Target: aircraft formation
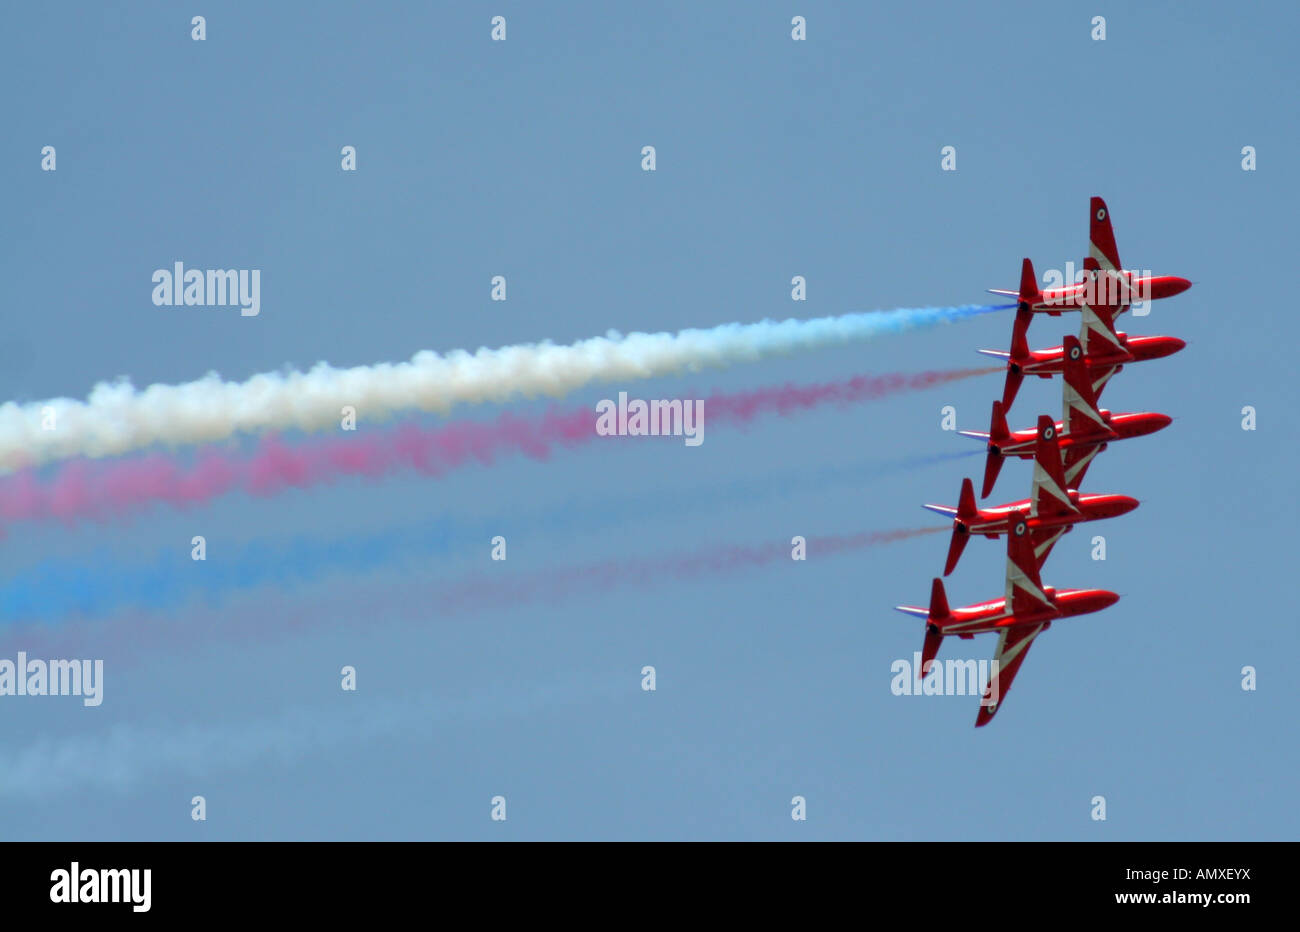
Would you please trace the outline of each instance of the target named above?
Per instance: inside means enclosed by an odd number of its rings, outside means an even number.
[[[979,633],[995,632],[1000,636],[975,725],[986,725],[1000,707],[1035,638],[1059,619],[1096,612],[1118,602],[1118,594],[1098,589],[1057,589],[1042,585],[1040,572],[1055,543],[1076,524],[1111,518],[1134,510],[1139,501],[1124,495],[1085,493],[1078,491],[1093,460],[1113,442],[1154,433],[1169,425],[1171,418],[1159,413],[1115,413],[1099,407],[1098,399],[1112,377],[1127,365],[1170,355],[1184,348],[1184,341],[1168,336],[1130,336],[1117,330],[1115,320],[1135,302],[1172,297],[1190,288],[1191,281],[1173,276],[1142,276],[1121,266],[1107,206],[1100,196],[1090,202],[1090,246],[1082,281],[1041,292],[1030,259],[1023,259],[1019,291],[989,289],[992,293],[1017,298],[1017,307],[1009,352],[980,350],[1007,363],[1003,397],[993,402],[989,432],[960,431],[986,444],[987,454],[980,498],[989,496],[1007,457],[1034,460],[1030,498],[994,507],[979,507],[970,478],[963,481],[957,507],[927,504],[923,507],[953,519],[953,530],[943,575],[952,574],[971,536],[1007,537],[1005,597],[950,609],[941,577],[933,580],[929,607],[899,606],[898,610],[926,621],[920,675],[927,676],[945,637],[968,639]],[[1062,421],[1042,414],[1033,429],[1010,431],[1007,416],[1027,375],[1048,379],[1062,376]],[[1081,314],[1079,336],[1067,336],[1061,345],[1041,350],[1028,349],[1027,332],[1035,314],[1058,316],[1067,311]]]

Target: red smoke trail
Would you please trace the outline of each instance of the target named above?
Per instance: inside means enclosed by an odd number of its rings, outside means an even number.
[[[606,561],[573,568],[561,568],[516,580],[499,573],[483,573],[443,589],[432,598],[433,604],[444,611],[512,604],[546,598],[558,598],[625,585],[647,585],[663,580],[683,580],[732,572],[768,565],[780,559],[791,560],[792,544],[787,540],[757,546],[728,546],[705,549],[681,556]],[[853,551],[948,529],[931,527],[811,538],[807,542],[807,560]]]
[[[594,407],[552,410],[539,417],[526,418],[506,412],[489,422],[462,421],[435,427],[410,425],[337,439],[306,441],[292,446],[270,435],[251,454],[206,448],[188,465],[162,453],[112,462],[77,460],[62,466],[49,478],[39,479],[31,470],[0,480],[0,522],[55,518],[70,522],[119,516],[153,505],[192,506],[235,491],[268,496],[290,488],[305,488],[355,476],[374,479],[405,472],[436,477],[471,463],[490,464],[500,455],[521,454],[544,461],[556,447],[574,447],[598,440]],[[784,415],[825,405],[869,401],[992,372],[996,367],[858,377],[842,381],[808,385],[785,385],[735,393],[714,393],[704,398],[705,426],[747,423],[762,414]]]
[[[676,555],[634,557],[514,574],[508,561],[450,582],[414,578],[363,585],[303,599],[276,585],[228,603],[125,613],[114,620],[63,620],[54,628],[43,625],[17,625],[0,640],[0,652],[8,645],[51,653],[94,650],[97,656],[111,655],[115,666],[140,660],[148,650],[172,647],[191,650],[197,642],[214,640],[263,641],[300,631],[327,630],[350,625],[381,625],[399,621],[422,622],[461,614],[562,600],[625,586],[650,586],[732,574],[792,561],[789,539],[754,546],[715,545]],[[943,526],[807,538],[806,557],[808,562],[949,530]]]

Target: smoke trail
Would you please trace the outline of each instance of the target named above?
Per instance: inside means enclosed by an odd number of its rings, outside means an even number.
[[[362,573],[478,546],[499,532],[514,538],[623,526],[639,518],[660,518],[764,500],[780,495],[909,470],[982,451],[964,451],[822,470],[680,490],[663,490],[599,502],[570,502],[527,513],[511,513],[468,520],[446,515],[421,524],[366,534],[334,537],[300,536],[275,546],[260,541],[216,560],[206,561],[198,572],[186,549],[166,548],[151,563],[128,565],[106,552],[84,562],[49,561],[0,582],[0,623],[51,622],[76,617],[97,619],[133,605],[153,611],[173,610],[198,593],[211,600],[229,593],[265,585],[286,586],[314,581],[340,571]]]
[[[213,769],[248,766],[269,757],[285,760],[322,750],[340,742],[404,734],[445,718],[463,719],[467,705],[426,698],[417,702],[371,701],[364,710],[353,710],[350,702],[323,715],[300,708],[254,722],[170,731],[117,722],[106,734],[74,737],[58,741],[45,737],[5,755],[0,764],[0,797],[47,795],[92,786],[124,791],[160,772],[207,773]],[[643,586],[737,572],[789,560],[790,545],[784,541],[752,546],[729,545],[701,548],[687,554],[623,559],[550,570],[510,578],[500,573],[478,573],[451,584],[431,586],[426,582],[366,587],[342,599],[336,594],[284,611],[278,593],[260,607],[257,617],[243,617],[238,625],[230,625],[217,613],[199,613],[184,628],[208,636],[244,633],[262,637],[299,626],[304,617],[318,625],[323,618],[389,619],[418,612],[423,619],[432,607],[441,616],[548,599],[560,599],[622,585]],[[923,528],[809,538],[808,559],[844,554],[946,529]],[[131,644],[158,648],[168,632],[175,638],[178,626],[173,620],[143,619],[152,630],[134,630]],[[489,697],[468,707],[473,716],[501,716],[537,704]],[[568,702],[591,696],[566,684],[541,698]],[[602,694],[626,690],[624,674],[606,681]]]
[[[595,503],[588,499],[575,499],[530,515],[511,513],[509,520],[511,533],[528,532],[548,533],[581,531],[625,524],[638,519],[668,517],[736,505],[746,505],[809,491],[821,491],[837,485],[856,484],[872,479],[984,454],[983,449],[966,449],[936,454],[914,455],[891,460],[823,467],[814,471],[803,469],[755,479],[743,479],[691,488],[661,488],[639,495]],[[503,519],[495,518],[466,539],[480,542],[486,534],[500,533]]]
[[[431,727],[526,717],[542,708],[596,701],[605,704],[629,696],[625,671],[575,682],[569,681],[525,689],[511,682],[462,697],[372,698],[317,707],[295,706],[271,716],[230,723],[217,723],[180,729],[140,725],[131,721],[116,721],[104,732],[56,739],[44,735],[22,748],[8,748],[0,761],[0,799],[45,797],[89,788],[125,792],[143,782],[180,776],[208,777],[215,772],[237,770],[255,765],[272,766],[339,746],[367,740],[409,738],[412,734],[427,735]]]
[[[418,616],[419,620],[563,599],[622,586],[646,586],[739,572],[792,560],[789,538],[755,546],[713,545],[682,554],[630,557],[515,574],[501,563],[491,572],[475,572],[453,580],[431,581],[421,573],[307,597],[289,594],[282,585],[269,586],[256,594],[255,601],[234,607],[188,604],[182,613],[172,604],[161,604],[145,574],[124,574],[105,588],[148,608],[120,614],[111,625],[77,626],[58,633],[21,624],[2,641],[30,650],[39,645],[53,656],[75,656],[91,648],[98,657],[116,653],[115,666],[138,659],[141,646],[156,650],[171,645],[193,650],[197,642],[215,639],[257,640],[279,638],[290,632],[363,619],[366,624],[385,623]],[[261,583],[280,583],[313,576],[329,567],[318,563],[296,564],[292,553],[279,560],[267,550],[263,567],[250,558],[227,570],[224,582],[213,585],[217,595]],[[807,559],[811,561],[944,531],[944,526],[808,538]],[[103,593],[88,585],[65,598],[54,621],[95,614]],[[356,572],[380,558],[362,546],[350,549],[341,559],[332,553],[325,562]],[[47,613],[32,601],[14,602],[6,592],[5,613],[32,623]],[[157,573],[157,581],[176,595],[195,583],[192,562],[189,573]],[[112,576],[112,568],[101,572],[100,582]],[[327,552],[323,546],[312,557]]]
[[[606,589],[619,585],[646,585],[666,580],[679,581],[765,566],[779,559],[791,560],[791,543],[784,539],[757,546],[730,546],[703,548],[684,555],[613,560],[577,567],[549,571],[517,579],[503,578],[502,574],[482,573],[441,590],[437,598],[438,608],[449,612],[467,608],[480,609],[487,606],[505,606],[542,599],[565,598],[575,593]],[[948,530],[942,526],[844,535],[830,535],[808,539],[807,554],[809,559],[858,551],[872,547]]]
[[[563,347],[547,342],[441,354],[423,350],[407,362],[339,369],[320,362],[308,372],[262,373],[242,382],[225,382],[215,373],[181,385],[156,384],[138,391],[128,382],[96,384],[85,401],[63,398],[25,404],[10,402],[0,406],[0,467],[12,469],[78,456],[98,457],[121,454],[158,444],[170,446],[218,441],[240,433],[294,429],[314,431],[335,427],[343,405],[353,405],[365,419],[384,419],[404,411],[447,412],[457,405],[543,396],[557,397],[591,383],[670,375],[858,341],[1005,309],[1014,305],[967,305],[858,313],[807,320],[765,321],[667,333],[611,333]],[[56,429],[45,429],[51,416]]]
[[[266,496],[294,487],[305,488],[355,476],[374,480],[405,471],[436,477],[471,463],[489,464],[503,454],[520,454],[545,460],[558,445],[569,449],[598,440],[592,407],[563,410],[554,409],[537,418],[524,418],[507,412],[488,422],[459,422],[432,428],[410,425],[338,439],[310,441],[291,446],[274,437],[265,438],[251,455],[207,448],[187,468],[162,453],[108,464],[79,460],[60,466],[52,478],[41,481],[31,469],[0,480],[0,522],[54,518],[68,521],[121,516],[157,503],[179,506],[199,505],[236,490]],[[786,415],[824,405],[856,403],[927,388],[999,370],[982,368],[856,377],[842,381],[804,385],[785,385],[735,393],[714,393],[704,399],[705,419],[710,426],[746,424],[762,414]]]

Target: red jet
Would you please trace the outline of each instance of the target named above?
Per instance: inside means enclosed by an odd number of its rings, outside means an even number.
[[[1096,612],[1116,603],[1120,596],[1110,591],[1091,589],[1056,590],[1042,585],[1027,520],[1021,512],[1009,514],[1008,552],[1005,597],[950,611],[941,578],[933,579],[930,607],[899,606],[897,610],[926,620],[926,632],[922,652],[922,677],[928,674],[944,637],[955,635],[966,640],[979,633],[998,631],[1000,636],[993,667],[980,704],[975,727],[986,726],[1000,706],[1034,639],[1057,619]]]
[[[1073,337],[1066,337],[1064,344],[1063,422],[1055,425],[1064,459],[1066,487],[1077,489],[1092,459],[1112,441],[1153,433],[1169,425],[1171,418],[1159,413],[1130,413],[1114,414],[1098,407],[1094,388],[1079,341]],[[1012,433],[1008,428],[1002,402],[993,401],[990,432],[962,431],[958,433],[987,442],[988,452],[981,495],[986,498],[993,488],[1005,458],[1011,456],[1027,459],[1035,455],[1038,430],[1023,430]]]
[[[1035,467],[1030,498],[992,508],[977,508],[971,479],[963,479],[958,507],[928,504],[922,507],[953,519],[953,532],[943,575],[951,574],[971,536],[981,534],[993,539],[1009,532],[1014,523],[1013,516],[1022,513],[1029,529],[1035,563],[1040,570],[1057,540],[1077,523],[1106,519],[1128,513],[1138,507],[1139,501],[1129,496],[1106,494],[1082,494],[1066,487],[1062,455],[1055,425],[1049,415],[1039,417],[1035,457]]]
[[[1099,397],[1106,382],[1126,364],[1167,357],[1186,347],[1184,340],[1167,336],[1132,336],[1114,329],[1113,323],[1103,315],[1084,306],[1085,322],[1081,335],[1081,345],[1085,354],[1085,363],[1092,374],[1095,394]],[[1010,352],[979,350],[980,354],[1006,360],[1007,373],[1002,402],[1004,413],[1009,411],[1025,376],[1033,376],[1048,379],[1063,372],[1065,357],[1065,345],[1039,350],[1029,350],[1025,334],[1033,312],[1022,306],[1017,312]]]
[[[1135,272],[1121,268],[1108,210],[1102,197],[1092,197],[1090,203],[1090,258],[1095,265],[1090,271],[1086,263],[1084,281],[1042,291],[1038,287],[1030,259],[1023,260],[1020,291],[989,289],[990,293],[1017,299],[1019,305],[1033,312],[1059,316],[1062,312],[1079,310],[1082,306],[1103,304],[1117,307],[1121,313],[1135,300],[1142,301],[1168,298],[1186,291],[1192,284],[1188,279],[1172,276],[1140,276]]]

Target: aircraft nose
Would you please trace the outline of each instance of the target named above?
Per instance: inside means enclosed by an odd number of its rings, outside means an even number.
[[[1101,611],[1115,604],[1120,598],[1118,594],[1107,590],[1090,589],[1076,591],[1069,603],[1070,607],[1069,614],[1074,615],[1083,615]]]
[[[1133,497],[1127,496],[1119,495],[1115,497],[1113,505],[1115,515],[1121,515],[1130,512],[1138,507],[1139,501]]]
[[[1150,414],[1148,420],[1149,432],[1155,432],[1164,429],[1172,423],[1172,417],[1162,414]]]
[[[1184,278],[1172,276],[1163,276],[1158,278],[1153,282],[1152,297],[1157,299],[1171,297],[1182,293],[1192,287],[1192,282]]]
[[[1162,354],[1167,356],[1181,351],[1187,346],[1186,341],[1175,337],[1165,337],[1161,343]]]

